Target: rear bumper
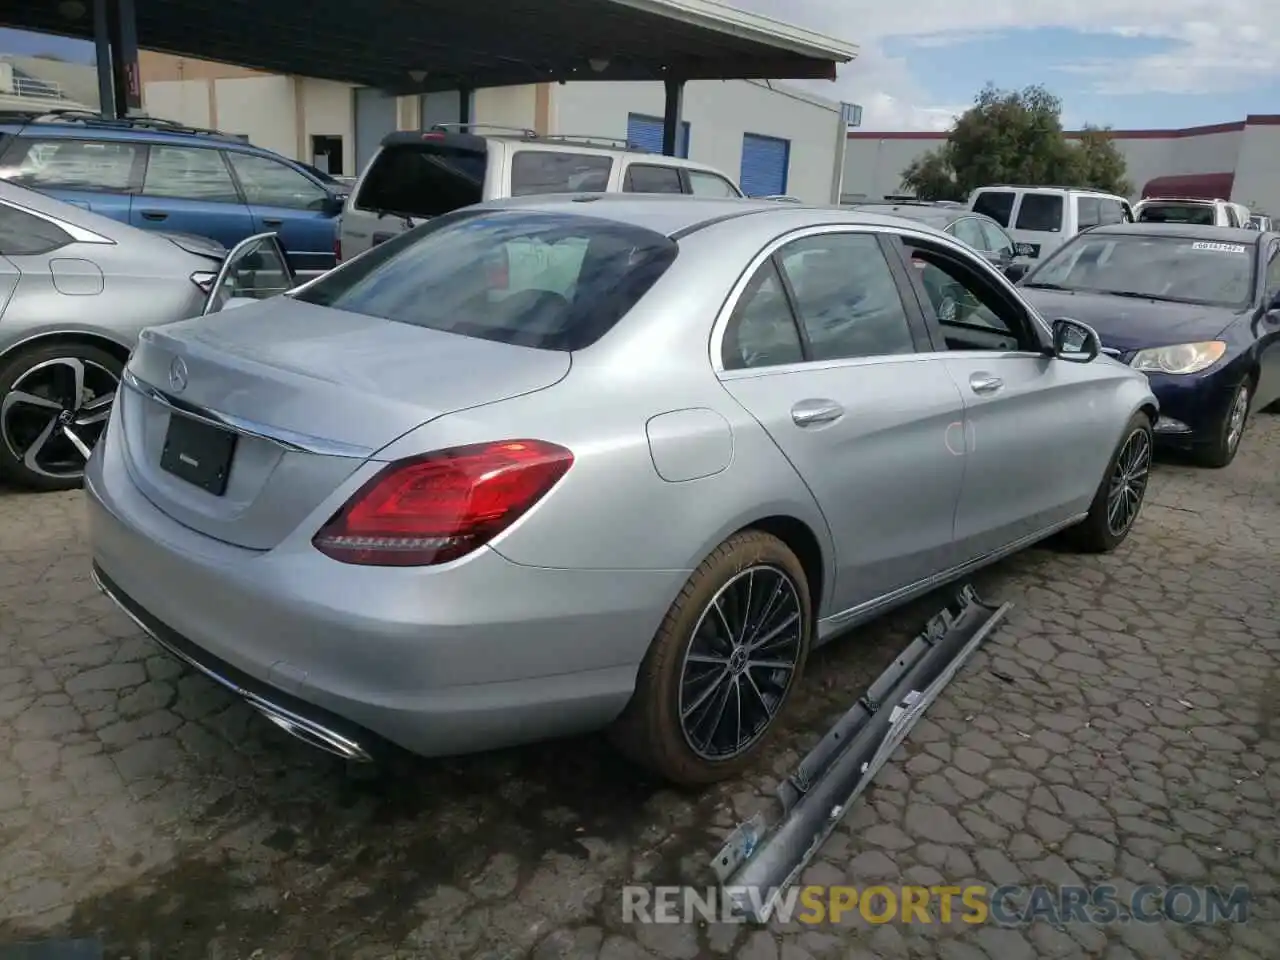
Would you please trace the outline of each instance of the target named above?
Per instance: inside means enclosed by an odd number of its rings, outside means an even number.
[[[620,714],[632,692],[639,664],[685,574],[677,572],[603,572],[548,569],[516,565],[487,549],[440,568],[370,568],[339,564],[311,548],[289,543],[263,553],[215,541],[173,521],[142,496],[128,476],[116,443],[101,443],[85,474],[89,528],[95,576],[121,607],[165,648],[241,695],[282,727],[281,714],[312,723],[371,753],[367,731],[415,753],[432,756],[464,753],[600,729]]]

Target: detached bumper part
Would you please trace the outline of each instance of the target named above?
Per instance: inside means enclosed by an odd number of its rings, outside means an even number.
[[[981,602],[970,585],[963,587],[953,604],[931,619],[924,630],[801,762],[795,771],[776,791],[782,814],[770,831],[759,814],[738,827],[715,858],[713,868],[736,913],[758,923],[767,920],[778,897],[793,883],[843,817],[849,805],[866,790],[874,776],[961,667],[1007,615],[1011,604],[995,607]]]

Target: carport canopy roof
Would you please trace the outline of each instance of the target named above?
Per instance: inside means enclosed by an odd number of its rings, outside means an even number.
[[[363,84],[399,94],[568,80],[832,79],[837,65],[855,58],[857,46],[707,0],[362,0],[135,0],[138,47],[280,73]],[[92,39],[94,0],[29,0],[5,5],[0,21],[13,27]]]

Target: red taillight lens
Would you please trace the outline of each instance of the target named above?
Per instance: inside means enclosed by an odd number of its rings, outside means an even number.
[[[514,440],[455,448],[390,464],[361,488],[312,540],[316,548],[333,559],[352,564],[392,566],[418,566],[438,564],[454,560],[489,542],[544,497],[573,464],[573,454],[563,447],[535,440]]]

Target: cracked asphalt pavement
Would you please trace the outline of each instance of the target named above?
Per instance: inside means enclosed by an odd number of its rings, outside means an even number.
[[[750,775],[693,796],[642,781],[596,737],[444,762],[411,761],[377,781],[353,777],[341,763],[292,741],[236,700],[162,655],[90,583],[80,494],[0,495],[0,940],[100,936],[111,958],[186,960],[345,958],[684,960],[725,956],[762,960],[940,957],[946,960],[1053,958],[1280,957],[1280,572],[1280,416],[1256,417],[1236,464],[1221,472],[1163,463],[1154,475],[1143,517],[1127,545],[1111,557],[1078,557],[1046,548],[1025,552],[975,578],[984,599],[1015,604],[1009,620],[961,672],[824,846],[803,879],[830,884],[1112,883],[1124,894],[1142,883],[1248,885],[1253,895],[1248,924],[985,925],[896,923],[628,925],[622,921],[622,884],[707,883],[708,862],[731,827],[767,805],[773,786],[947,599],[931,597],[817,653],[783,733]]]

